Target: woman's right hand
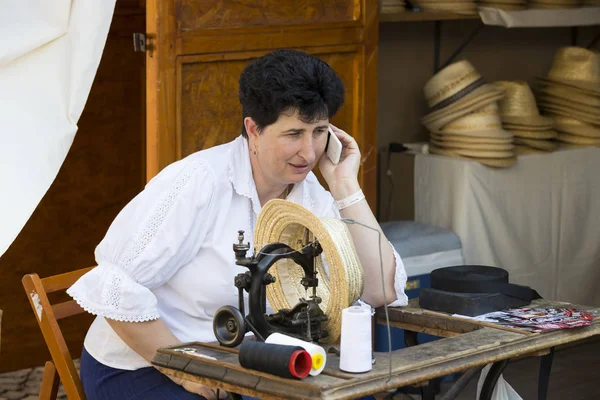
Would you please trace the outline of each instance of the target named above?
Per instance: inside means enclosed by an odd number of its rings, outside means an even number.
[[[189,392],[201,395],[202,396],[209,400],[225,399],[228,396],[224,390],[220,390],[207,386],[187,380],[180,380],[180,384],[183,388]],[[218,392],[219,397],[216,396]]]

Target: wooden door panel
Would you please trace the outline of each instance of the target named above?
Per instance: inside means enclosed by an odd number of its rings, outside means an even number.
[[[177,148],[178,158],[184,157],[194,152],[233,140],[241,133],[242,113],[238,98],[238,78],[244,68],[250,60],[262,56],[266,52],[248,52],[246,53],[220,54],[201,56],[184,56],[179,58],[177,87]],[[327,49],[301,49],[306,52],[311,53],[322,59],[334,68],[343,82],[346,90],[346,102],[332,121],[351,134],[357,132],[356,119],[358,80],[356,67],[360,57],[360,46],[341,46]]]
[[[258,0],[175,0],[175,13],[179,33],[196,33],[200,30],[257,27],[280,26],[320,23],[343,22],[349,22],[357,20],[360,16],[360,2],[344,0]]]

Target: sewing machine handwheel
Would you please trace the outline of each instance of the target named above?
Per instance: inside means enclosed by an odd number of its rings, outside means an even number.
[[[246,325],[243,314],[236,308],[228,305],[220,308],[216,313],[213,320],[213,330],[216,337],[220,344],[227,347],[235,347],[241,344],[244,338],[246,331]]]

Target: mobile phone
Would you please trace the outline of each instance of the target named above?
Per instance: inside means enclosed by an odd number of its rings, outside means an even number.
[[[334,164],[338,164],[340,160],[342,149],[342,144],[333,131],[331,127],[328,127],[328,137],[326,147],[326,152],[328,157]]]

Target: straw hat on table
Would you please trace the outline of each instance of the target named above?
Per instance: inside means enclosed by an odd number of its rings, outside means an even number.
[[[554,117],[555,125],[556,130],[562,133],[572,134],[575,135],[593,138],[600,138],[600,126],[595,126],[578,120],[573,118],[567,117]]]
[[[494,101],[470,113],[460,117],[447,124],[442,129],[433,132],[444,136],[449,135],[456,135],[477,138],[491,138],[508,140],[512,140],[512,134],[502,128],[502,122],[498,113],[498,107]]]
[[[557,137],[557,132],[551,129],[537,130],[525,130],[521,128],[519,129],[509,129],[505,124],[505,128],[513,134],[515,138],[532,139],[538,140],[543,139],[547,140],[549,139],[553,139]]]
[[[515,147],[515,152],[518,156],[522,155],[539,154],[546,154],[549,152],[547,151],[538,149],[525,145],[520,145],[516,144]]]
[[[550,117],[541,116],[537,107],[535,98],[528,84],[523,81],[498,81],[494,83],[499,87],[505,90],[505,96],[498,102],[499,110],[503,123],[514,126],[529,127],[543,127],[549,129],[553,126],[553,121]]]
[[[575,89],[581,92],[592,95],[600,95],[600,54],[599,52],[579,47],[565,47],[558,50],[555,54],[551,68],[545,78],[539,78],[542,82],[562,84]]]
[[[428,114],[422,118],[423,124],[431,131],[437,131],[445,125],[454,120],[500,99],[503,95],[503,91],[491,84],[486,84],[481,76],[467,60],[454,63],[441,70],[428,81],[424,88],[424,94],[430,110]]]
[[[318,256],[316,265],[319,278],[317,294],[322,300],[320,306],[329,319],[324,324],[329,336],[324,340],[330,343],[336,342],[340,338],[342,310],[353,304],[363,292],[363,270],[355,250],[352,239],[345,223],[335,218],[319,218],[301,206],[285,200],[275,199],[266,203],[258,217],[255,232],[255,248],[260,249],[269,243],[282,242],[297,250],[303,247],[307,228],[310,241],[317,239],[323,249],[323,255],[327,263],[329,274]],[[270,305],[276,311],[286,308],[291,309],[301,297],[306,297],[306,291],[300,282],[304,274],[302,269],[289,259],[282,259],[269,269],[269,273],[275,277],[276,281],[266,287],[266,294]]]
[[[567,109],[571,109],[576,111],[592,115],[600,115],[600,106],[588,105],[579,103],[571,100],[567,100],[563,98],[558,98],[553,96],[547,95],[538,95],[538,102],[542,108],[546,105],[550,106],[554,106]],[[598,99],[600,100],[600,95]]]
[[[592,138],[575,135],[568,134],[564,133],[559,133],[557,140],[567,143],[596,147],[600,147],[600,138]]]
[[[431,138],[430,142],[434,145],[441,148],[456,149],[480,150],[501,151],[509,151],[514,149],[514,145],[511,143],[475,143],[467,141],[456,141],[440,140],[435,138]]]
[[[580,105],[592,107],[600,107],[600,95],[593,95],[584,93],[568,86],[558,84],[546,83],[541,83],[537,90],[538,94],[538,98],[544,99],[549,102],[556,100],[563,100],[572,103],[574,107]]]
[[[542,108],[545,114],[553,116],[569,117],[574,118],[586,123],[594,125],[600,125],[600,115],[592,113],[582,111],[572,108],[561,106],[554,104],[544,102],[540,102],[540,108]]]
[[[491,103],[475,111],[455,119],[438,132],[431,132],[429,153],[473,160],[488,166],[499,167],[507,167],[513,165],[515,160],[514,147],[511,134],[503,130],[496,103]]]
[[[509,133],[509,136],[497,137],[481,137],[469,136],[468,132],[466,135],[456,134],[451,134],[435,133],[430,133],[430,138],[439,141],[462,142],[466,143],[479,144],[512,144],[512,137]]]
[[[532,148],[549,152],[556,150],[556,142],[548,140],[540,139],[528,139],[519,137],[515,137],[514,142],[516,145],[527,146]]]
[[[496,167],[500,168],[505,167],[509,167],[515,164],[517,160],[512,151],[508,152],[488,152],[484,153],[480,151],[473,152],[466,150],[446,149],[430,144],[429,147],[429,153],[439,155],[447,156],[461,159],[474,161],[490,167]],[[474,153],[476,156],[469,155]]]
[[[557,150],[565,150],[580,149],[587,148],[591,147],[589,145],[585,145],[575,144],[563,142],[558,142],[557,145]]]

